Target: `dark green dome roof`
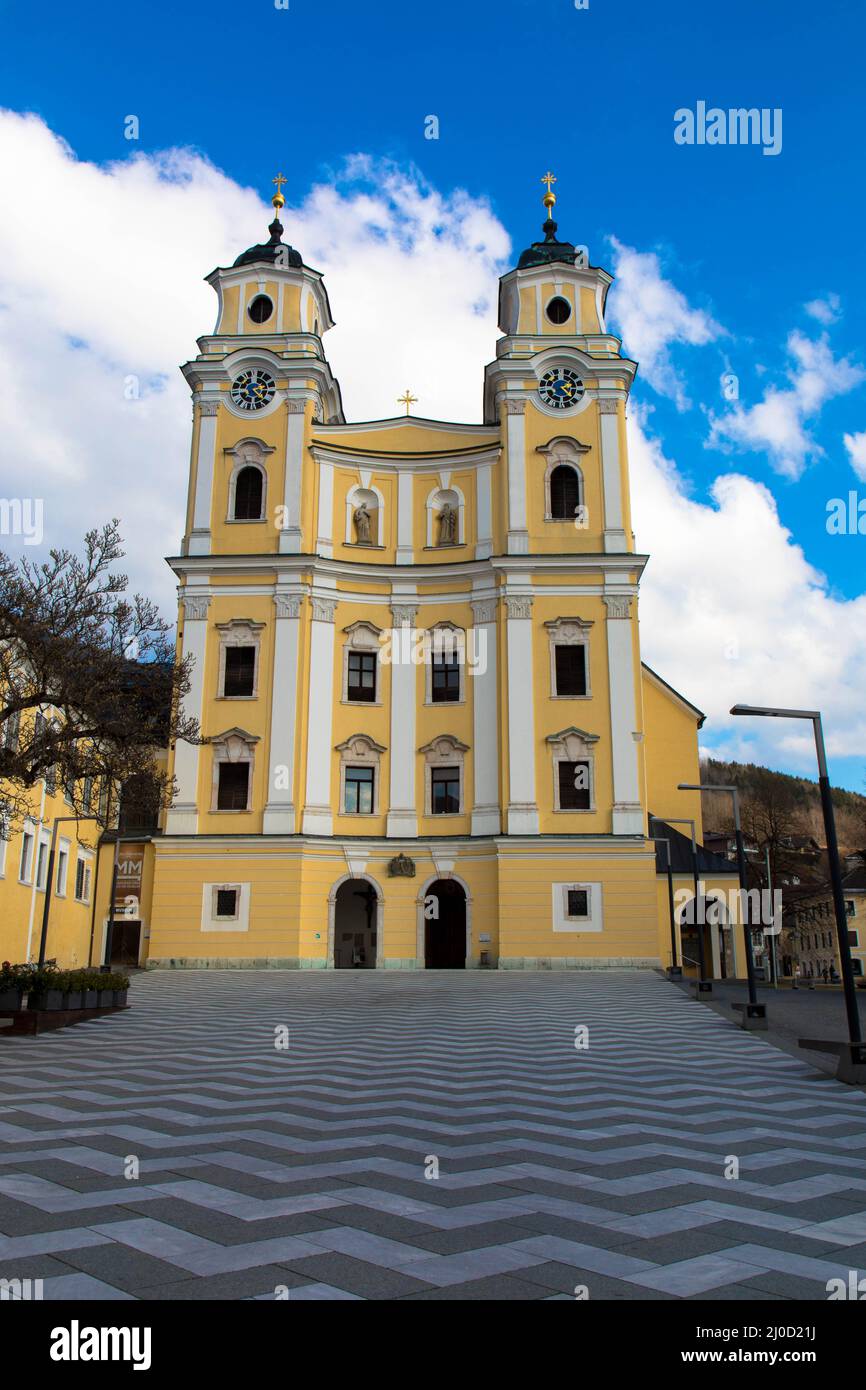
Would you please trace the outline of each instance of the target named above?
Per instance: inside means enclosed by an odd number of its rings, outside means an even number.
[[[556,240],[556,232],[559,224],[549,218],[543,225],[545,241],[533,243],[531,247],[523,251],[518,262],[518,269],[529,268],[553,262],[563,262],[574,265],[577,253],[573,244]]]
[[[268,242],[252,246],[242,253],[233,264],[235,268],[256,262],[264,261],[274,263],[278,261],[282,267],[300,268],[303,264],[301,253],[281,241],[283,226],[276,218],[269,226],[270,238]]]

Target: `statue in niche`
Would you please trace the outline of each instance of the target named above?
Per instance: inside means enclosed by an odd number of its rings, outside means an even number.
[[[446,501],[439,514],[439,531],[438,544],[442,546],[455,544],[457,540],[457,514],[454,508]]]
[[[355,526],[356,543],[360,545],[371,545],[371,514],[366,505],[363,501],[354,511],[353,517]]]

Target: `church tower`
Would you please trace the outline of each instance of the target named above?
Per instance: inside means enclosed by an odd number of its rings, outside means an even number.
[[[323,279],[283,237],[280,174],[268,238],[207,277],[217,296],[216,327],[183,370],[192,394],[193,422],[187,518],[180,553],[169,560],[179,582],[179,651],[194,658],[187,708],[202,724],[202,745],[177,744],[171,759],[178,792],[154,851],[149,954],[153,963],[266,964],[300,968],[560,968],[666,962],[669,928],[646,816],[664,806],[699,818],[699,803],[676,791],[677,781],[697,781],[698,711],[640,663],[637,592],[647,557],[635,552],[630,513],[625,412],[636,369],[604,322],[609,277],[579,246],[558,239],[552,175],[545,175],[543,235],[501,280],[497,353],[484,371],[482,423],[453,423],[411,414],[412,392],[398,398],[406,410],[382,420],[347,422],[322,342],[334,323]]]

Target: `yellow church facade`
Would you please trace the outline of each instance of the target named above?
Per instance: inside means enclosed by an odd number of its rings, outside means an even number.
[[[451,424],[406,413],[384,420],[347,422],[322,342],[333,321],[323,277],[282,241],[279,193],[269,239],[207,277],[219,300],[215,327],[183,370],[192,394],[193,422],[188,504],[182,550],[169,561],[179,581],[178,651],[194,660],[188,710],[199,719],[206,742],[170,750],[178,796],[147,850],[148,893],[141,903],[141,958],[153,966],[247,965],[307,968],[576,968],[671,964],[669,905],[648,823],[649,814],[700,818],[700,795],[678,792],[677,782],[697,782],[699,711],[641,663],[638,616],[640,579],[648,556],[636,552],[632,533],[625,415],[636,367],[604,324],[610,276],[557,237],[549,192],[544,235],[501,280],[497,350],[483,374],[483,424]],[[732,946],[734,972],[743,975],[742,941]]]

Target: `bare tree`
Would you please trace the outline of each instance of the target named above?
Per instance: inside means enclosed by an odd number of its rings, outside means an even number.
[[[133,779],[148,784],[151,799],[158,805],[170,804],[175,785],[154,761],[156,754],[178,739],[201,743],[197,722],[183,714],[183,700],[189,688],[190,660],[177,661],[170,628],[152,601],[137,594],[127,596],[127,576],[112,571],[123,555],[117,520],[85,535],[83,558],[67,550],[51,550],[47,562],[17,561],[0,552],[0,814],[6,835],[33,810],[33,791],[42,781],[64,792],[72,815],[93,819],[104,828],[113,818],[118,788]]]

